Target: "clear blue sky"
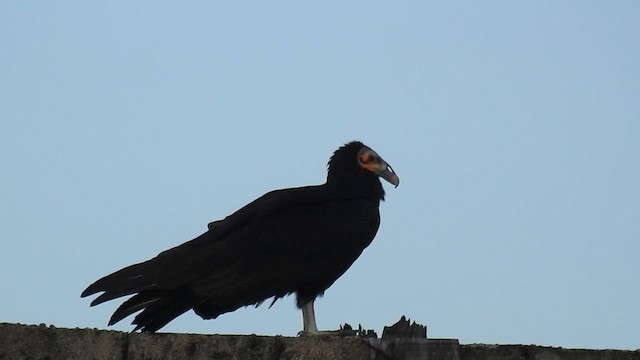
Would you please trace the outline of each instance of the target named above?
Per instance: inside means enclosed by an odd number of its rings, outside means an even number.
[[[594,348],[640,349],[640,5],[637,1],[401,2],[358,1],[313,3],[294,1],[205,2],[123,1],[4,1],[0,3],[0,235],[0,321],[104,328],[116,302],[93,308],[78,294],[95,279],[201,234],[209,221],[220,219],[269,190],[324,182],[326,161],[338,146],[354,138],[364,141],[391,163],[403,182],[397,189],[387,186],[387,201],[381,205],[382,225],[375,242],[317,304],[318,327],[332,329],[345,322],[380,330],[404,315],[428,325],[430,337],[458,338],[463,343],[515,343]],[[290,296],[272,307],[246,308],[207,322],[189,312],[162,330],[173,332],[268,334],[295,335],[301,328],[301,316]],[[130,331],[127,319],[113,328]]]

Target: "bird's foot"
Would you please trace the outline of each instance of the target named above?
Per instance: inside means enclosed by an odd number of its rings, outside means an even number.
[[[301,337],[312,336],[325,336],[348,337],[373,338],[377,338],[377,334],[372,330],[364,330],[360,324],[356,330],[350,325],[346,323],[340,326],[340,329],[336,330],[310,331],[300,331],[297,335]]]

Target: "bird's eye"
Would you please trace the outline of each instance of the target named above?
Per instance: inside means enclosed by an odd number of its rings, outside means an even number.
[[[376,159],[375,155],[371,154],[368,154],[367,158],[367,162],[372,162],[376,161]]]

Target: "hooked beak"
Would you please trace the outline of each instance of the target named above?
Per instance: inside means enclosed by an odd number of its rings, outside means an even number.
[[[381,162],[378,167],[374,171],[375,173],[387,181],[392,184],[397,188],[399,184],[399,178],[392,168],[391,166],[381,159],[380,160]]]

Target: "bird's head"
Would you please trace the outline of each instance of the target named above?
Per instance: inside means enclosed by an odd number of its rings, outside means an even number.
[[[353,193],[357,189],[370,192],[375,192],[377,197],[384,200],[384,191],[378,179],[380,177],[397,187],[399,184],[399,178],[390,165],[385,161],[373,150],[369,147],[358,141],[353,141],[346,144],[335,151],[328,164],[328,170],[327,183],[332,187],[346,189]]]

